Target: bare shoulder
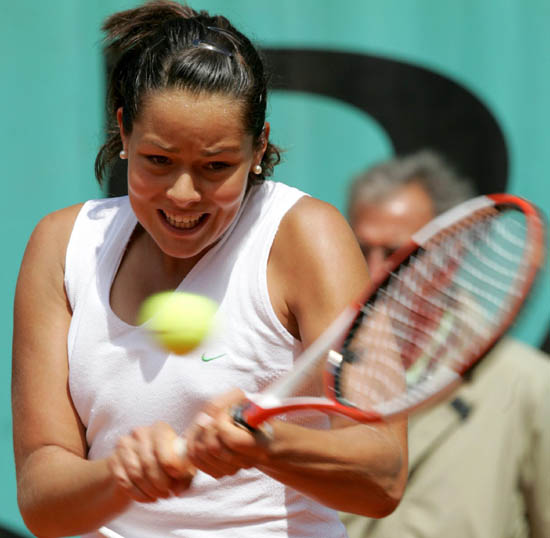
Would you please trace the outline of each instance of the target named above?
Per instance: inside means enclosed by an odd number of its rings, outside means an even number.
[[[357,270],[362,278],[366,278],[366,265],[354,235],[344,216],[332,205],[311,197],[302,197],[287,214],[281,224],[277,238],[275,247],[292,254],[292,258],[297,262],[306,266],[311,269],[316,266],[334,268],[338,267],[345,272],[349,270]]]
[[[38,289],[42,295],[50,290],[51,297],[57,297],[57,301],[64,301],[64,275],[66,250],[75,220],[83,204],[77,204],[54,212],[47,215],[40,220],[34,229],[27,244],[21,265],[16,288],[16,309],[29,296],[29,304]]]
[[[343,215],[333,206],[325,202],[309,197],[304,197],[298,201],[282,220],[270,255],[271,273],[271,281],[279,285],[275,289],[280,291],[279,300],[297,322],[301,339],[306,344],[317,336],[341,311],[347,305],[359,295],[368,283],[368,274],[366,264],[358,244],[352,231]],[[277,296],[273,302],[277,305]]]
[[[60,209],[48,214],[41,219],[36,226],[31,236],[30,242],[39,240],[44,241],[49,245],[58,242],[62,242],[69,237],[78,214],[84,204],[82,203]]]
[[[23,263],[30,258],[34,260],[44,257],[44,258],[64,262],[64,256],[74,223],[79,212],[84,204],[77,204],[53,212],[47,215],[40,220],[34,229],[28,242]]]

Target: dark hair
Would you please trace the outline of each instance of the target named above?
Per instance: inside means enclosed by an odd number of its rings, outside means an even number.
[[[102,28],[106,34],[105,43],[106,55],[114,60],[108,83],[107,105],[108,135],[96,158],[95,171],[99,184],[123,148],[116,119],[117,110],[122,107],[124,130],[130,134],[144,99],[150,91],[176,88],[198,94],[203,92],[230,95],[243,102],[243,119],[245,130],[253,136],[254,144],[259,144],[263,133],[266,112],[267,78],[261,57],[248,38],[234,28],[226,18],[220,15],[212,16],[205,11],[198,12],[187,6],[171,0],[153,0],[136,8],[116,13],[107,18]],[[261,164],[263,170],[261,174],[249,174],[249,184],[260,181],[271,175],[274,167],[280,160],[280,149],[268,142]]]
[[[348,203],[348,215],[351,215],[352,209],[358,201],[366,201],[370,203],[377,202],[392,194],[395,190],[409,183],[416,183],[422,186],[434,204],[434,213],[438,215],[476,194],[472,181],[468,178],[460,176],[448,162],[439,154],[429,149],[425,149],[409,155],[401,156],[376,164],[354,178],[349,192]]]

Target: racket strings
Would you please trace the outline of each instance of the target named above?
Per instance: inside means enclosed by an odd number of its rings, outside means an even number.
[[[339,396],[354,406],[365,409],[395,407],[395,412],[426,399],[426,394],[448,384],[450,377],[459,375],[486,348],[521,294],[517,289],[526,272],[525,255],[527,232],[525,218],[520,211],[500,211],[490,207],[480,211],[439,233],[388,276],[386,282],[363,308],[360,316],[344,346],[344,359],[339,376]]]
[[[363,317],[363,322],[357,326],[354,335],[353,342],[349,342],[344,356],[351,367],[346,377],[340,380],[340,388],[342,395],[350,404],[363,409],[367,409],[371,407],[377,402],[389,399],[402,392],[404,385],[403,370],[400,359],[400,347],[396,345],[388,314],[380,305],[376,311],[372,310]],[[369,367],[365,368],[365,353],[368,348],[368,355]]]

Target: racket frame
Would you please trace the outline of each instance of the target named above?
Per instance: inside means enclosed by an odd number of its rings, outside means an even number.
[[[237,423],[251,431],[255,431],[261,423],[277,415],[309,409],[329,414],[340,414],[359,422],[376,422],[402,416],[435,403],[457,388],[465,373],[489,352],[510,327],[523,305],[524,299],[532,287],[538,272],[544,261],[544,221],[539,210],[526,200],[506,193],[479,196],[463,203],[437,217],[413,235],[407,244],[396,251],[388,260],[385,270],[372,277],[360,300],[349,306],[331,325],[296,361],[294,369],[262,393],[246,395],[247,400],[235,409],[233,415]],[[389,280],[396,269],[441,231],[458,222],[474,212],[486,208],[506,206],[520,210],[526,217],[527,235],[530,239],[525,264],[529,269],[523,275],[521,286],[516,278],[517,288],[522,299],[515,301],[493,337],[474,355],[463,363],[437,390],[421,401],[394,412],[380,412],[374,409],[365,410],[355,407],[339,396],[336,390],[342,357],[336,350],[341,348],[349,328],[363,316],[362,307],[374,298],[378,290]],[[321,360],[324,355],[328,355],[323,378],[325,397],[286,397],[291,379],[295,386],[311,366]]]

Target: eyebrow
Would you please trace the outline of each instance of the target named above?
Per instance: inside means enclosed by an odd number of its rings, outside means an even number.
[[[174,147],[167,145],[165,145],[160,142],[152,140],[147,140],[147,139],[143,141],[146,145],[147,144],[153,145],[166,152],[174,153],[178,153],[179,151],[178,147]]]
[[[227,152],[232,153],[238,153],[241,151],[241,147],[236,145],[230,145],[226,146],[222,146],[217,148],[210,149],[206,149],[201,152],[203,155],[208,157],[217,155],[223,153]],[[166,145],[161,142],[153,140],[147,140],[147,139],[142,142],[144,143],[153,145],[166,152],[171,153],[179,153],[179,148],[174,146]]]
[[[205,149],[202,153],[206,156],[214,156],[219,154],[228,152],[229,153],[237,153],[241,152],[241,148],[238,146],[222,146],[222,147],[211,149]]]

